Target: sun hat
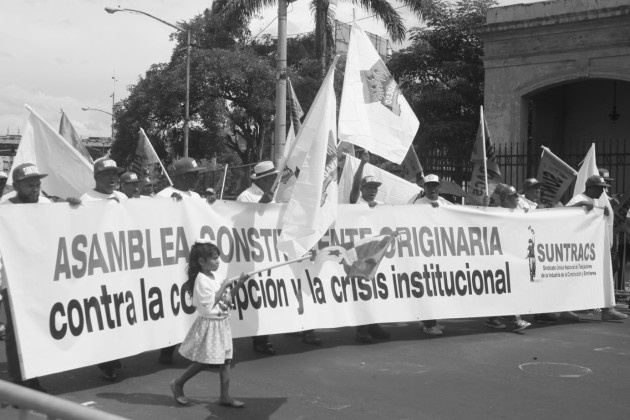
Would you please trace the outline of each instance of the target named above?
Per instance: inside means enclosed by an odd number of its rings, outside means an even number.
[[[29,163],[23,163],[14,168],[12,175],[13,184],[14,183],[24,180],[34,178],[40,179],[46,177],[48,174],[41,174],[38,168],[35,164]]]
[[[252,179],[259,179],[271,175],[280,173],[279,172],[271,161],[262,161],[254,166],[254,173],[249,177]]]

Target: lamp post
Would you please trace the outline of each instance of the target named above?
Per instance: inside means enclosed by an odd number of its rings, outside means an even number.
[[[88,107],[82,107],[81,109],[84,111],[97,111],[110,115],[112,119],[111,129],[111,133],[112,143],[114,139],[114,122],[113,117],[114,119],[113,113],[99,109]]]
[[[186,32],[187,36],[187,49],[186,72],[186,90],[185,109],[184,132],[184,157],[188,157],[189,139],[189,105],[190,83],[190,51],[191,37],[190,30],[168,22],[154,16],[148,13],[139,10],[122,8],[115,8],[105,7],[105,11],[111,14],[122,11],[144,15],[160,22],[175,29],[180,32]]]

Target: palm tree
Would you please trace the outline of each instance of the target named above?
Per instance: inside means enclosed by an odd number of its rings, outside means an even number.
[[[316,56],[320,58],[323,73],[325,75],[327,52],[332,43],[332,28],[334,28],[334,13],[330,8],[330,0],[309,0],[311,12],[315,14],[316,30],[315,48]],[[406,29],[403,24],[401,16],[388,0],[344,0],[360,6],[363,9],[373,14],[376,19],[382,22],[386,28],[388,34],[395,43],[404,40],[406,35]],[[249,19],[262,9],[276,4],[277,0],[216,0],[212,8],[227,18]],[[406,6],[413,12],[420,16],[432,15],[441,0],[399,0],[399,2]]]

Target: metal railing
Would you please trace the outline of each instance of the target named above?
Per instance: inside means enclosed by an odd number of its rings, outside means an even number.
[[[38,418],[42,416],[31,416],[28,414],[32,411],[46,415],[48,419],[76,420],[129,420],[127,418],[101,411],[96,409],[85,407],[79,404],[21,386],[0,379],[0,402],[2,402],[2,408],[0,408],[0,418],[7,418],[1,413],[5,410],[19,410],[19,419]]]

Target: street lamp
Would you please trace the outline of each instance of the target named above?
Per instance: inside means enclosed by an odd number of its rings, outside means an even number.
[[[188,157],[189,131],[189,105],[190,83],[190,47],[191,39],[190,30],[163,20],[143,11],[132,9],[115,8],[105,7],[105,12],[112,14],[119,11],[141,14],[149,17],[173,28],[180,32],[186,32],[187,36],[187,49],[186,72],[186,90],[185,109],[184,132],[184,157]]]
[[[110,115],[112,119],[111,130],[111,134],[112,142],[114,139],[114,122],[113,117],[114,119],[113,113],[99,109],[88,107],[82,107],[81,109],[84,111],[97,111]]]

